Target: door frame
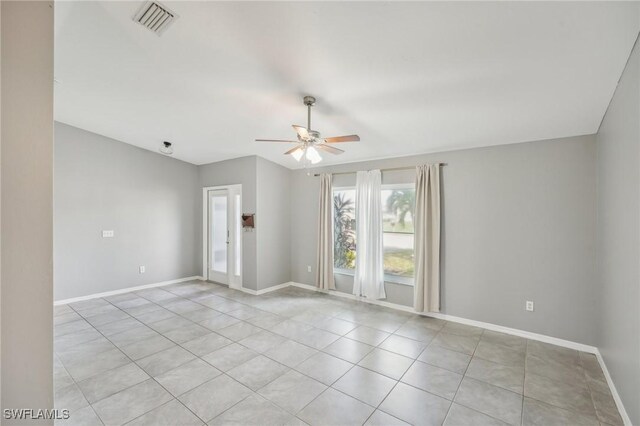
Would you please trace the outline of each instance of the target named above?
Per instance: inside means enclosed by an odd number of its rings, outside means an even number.
[[[208,192],[214,190],[222,190],[237,191],[240,196],[239,214],[242,214],[242,184],[235,184],[231,185],[227,185],[203,187],[202,194],[202,276],[205,281],[208,280],[209,264],[209,209],[209,199]],[[240,275],[238,285],[233,286],[229,283],[229,288],[243,288],[243,230],[241,225],[240,230],[240,235],[238,239],[239,244],[240,262]]]

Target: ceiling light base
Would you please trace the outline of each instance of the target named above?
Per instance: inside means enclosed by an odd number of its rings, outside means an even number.
[[[316,98],[312,96],[304,96],[303,101],[306,106],[314,106],[316,101]]]
[[[159,150],[162,153],[166,155],[171,155],[173,154],[173,150],[172,143],[167,141],[164,141],[161,146]]]

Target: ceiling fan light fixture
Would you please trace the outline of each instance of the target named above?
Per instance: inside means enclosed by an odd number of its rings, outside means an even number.
[[[304,152],[302,148],[298,147],[297,149],[292,152],[291,153],[290,155],[297,161],[299,162],[303,156]]]
[[[323,160],[322,159],[322,158],[318,152],[313,146],[309,146],[306,151],[306,159],[310,161],[312,164],[316,164]]]

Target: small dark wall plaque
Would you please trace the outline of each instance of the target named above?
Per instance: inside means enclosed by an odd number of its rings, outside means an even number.
[[[244,228],[255,228],[254,219],[255,214],[248,214],[244,213],[246,214],[242,214],[242,224]]]

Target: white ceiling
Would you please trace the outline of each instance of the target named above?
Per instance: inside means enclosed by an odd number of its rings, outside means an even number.
[[[601,2],[514,3],[316,2],[163,2],[180,16],[160,38],[131,19],[143,2],[56,2],[55,78],[55,119],[156,152],[162,140],[174,142],[176,158],[197,164],[256,154],[294,169],[299,164],[283,154],[289,145],[255,143],[254,138],[295,138],[291,124],[305,124],[306,111],[301,99],[306,93],[317,97],[312,126],[326,136],[358,133],[362,142],[341,145],[348,151],[340,156],[324,155],[326,164],[596,133],[639,30],[638,3]]]

